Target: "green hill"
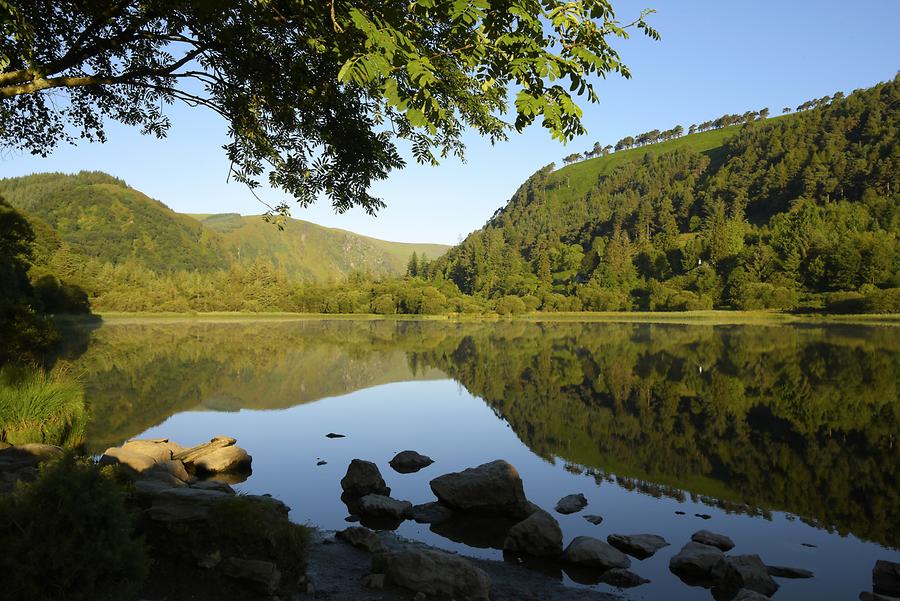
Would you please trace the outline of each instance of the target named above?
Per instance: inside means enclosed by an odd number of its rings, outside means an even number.
[[[463,292],[490,299],[511,295],[528,298],[527,306],[551,310],[674,310],[720,308],[821,308],[886,311],[900,310],[900,93],[900,81],[895,80],[846,96],[839,94],[803,104],[816,107],[798,113],[690,135],[581,162],[558,170],[551,164],[532,175],[482,229],[475,231],[434,265],[435,272],[455,282]]]
[[[342,279],[354,271],[366,271],[379,276],[404,274],[409,256],[414,252],[436,258],[449,249],[446,245],[389,242],[290,218],[282,231],[258,216],[244,217],[234,214],[192,216],[178,213],[110,175],[97,172],[82,172],[77,174],[46,173],[0,180],[0,195],[29,217],[38,233],[38,262],[48,263],[63,244],[70,261],[92,263],[92,272],[100,273],[103,265],[131,265],[159,273],[186,271],[211,272],[240,264],[265,263],[284,272],[289,279],[320,282]]]
[[[260,258],[270,260],[276,268],[283,269],[289,277],[317,281],[340,278],[356,270],[367,271],[377,275],[399,275],[404,273],[408,261],[413,252],[435,258],[445,253],[449,246],[434,244],[419,244],[392,242],[367,237],[343,230],[323,227],[306,221],[291,219],[285,220],[283,230],[279,230],[259,216],[241,216],[237,214],[194,215],[204,227],[217,232],[230,259],[240,261],[250,261]]]

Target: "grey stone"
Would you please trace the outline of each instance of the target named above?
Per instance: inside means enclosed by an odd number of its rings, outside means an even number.
[[[193,483],[190,487],[205,490],[210,490],[222,492],[232,495],[236,494],[235,491],[228,483],[210,479],[205,480],[200,480]]]
[[[652,556],[660,549],[670,545],[662,536],[650,534],[634,534],[630,535],[622,534],[611,534],[607,537],[607,541],[613,546],[623,552],[639,559],[645,559]]]
[[[458,510],[504,514],[521,518],[527,517],[533,510],[527,501],[521,479],[515,467],[503,460],[497,460],[473,468],[469,468],[460,472],[448,473],[431,480],[430,485],[433,492],[442,503]]]
[[[370,553],[380,553],[385,551],[384,545],[375,532],[363,527],[349,527],[335,534],[336,538],[345,542],[356,548],[361,549]]]
[[[412,519],[418,523],[439,524],[452,518],[454,514],[453,510],[439,502],[432,502],[413,506],[410,515]]]
[[[389,463],[392,468],[396,471],[403,474],[412,473],[416,472],[432,464],[433,460],[429,457],[420,454],[415,451],[409,450],[399,452],[395,456]]]
[[[398,500],[387,496],[374,494],[369,494],[359,498],[359,510],[363,515],[387,517],[395,519],[402,519],[410,515],[412,508],[411,502]]]
[[[155,464],[151,468],[151,472],[161,472],[166,473],[186,483],[190,481],[191,477],[186,470],[182,461],[178,460],[161,460],[157,459]]]
[[[384,588],[385,582],[385,574],[369,574],[364,577],[364,583],[367,588],[380,590]]]
[[[761,558],[755,554],[728,556],[727,561],[728,566],[724,577],[722,587],[727,590],[733,590],[748,589],[771,597],[778,590],[779,585],[773,580]]]
[[[122,447],[113,447],[105,450],[99,461],[100,465],[118,465],[125,469],[132,476],[146,472],[154,468],[157,462],[153,457],[137,451],[126,449]]]
[[[504,542],[504,550],[536,557],[552,557],[559,556],[562,552],[563,535],[557,520],[544,510],[538,510],[522,521],[514,525],[509,531]]]
[[[242,448],[234,445],[230,445],[225,447],[214,449],[193,460],[193,466],[198,472],[211,473],[216,473],[240,471],[245,471],[250,468],[252,461],[252,457]]]
[[[742,589],[737,592],[736,597],[733,597],[732,601],[770,601],[771,597],[762,594],[752,590],[746,589]]]
[[[706,581],[714,581],[720,579],[724,574],[727,564],[725,557],[721,550],[716,547],[692,541],[688,543],[676,554],[670,560],[668,569],[683,579]]]
[[[584,519],[591,523],[595,525],[600,525],[603,521],[603,517],[598,515],[586,515],[585,514]]]
[[[559,513],[566,515],[576,513],[584,508],[588,503],[588,501],[584,495],[580,493],[567,495],[560,499],[555,506],[555,510]]]
[[[734,542],[729,537],[706,530],[701,530],[694,533],[691,538],[692,541],[702,544],[715,547],[723,551],[728,551],[735,546]]]
[[[388,582],[411,591],[433,596],[454,598],[458,601],[489,601],[490,581],[486,573],[470,562],[458,556],[435,550],[405,550],[378,554],[373,557],[372,573],[384,573]]]
[[[389,495],[391,489],[387,487],[383,479],[377,466],[371,462],[359,459],[353,459],[349,465],[346,473],[344,477],[341,481],[341,486],[344,492],[349,495],[360,497],[368,494]]]
[[[878,560],[875,565],[872,572],[873,585],[873,589],[875,593],[892,596],[900,596],[900,563],[893,562],[885,560]]]
[[[268,561],[245,559],[230,557],[223,571],[229,577],[250,582],[263,591],[270,594],[274,593],[278,588],[281,579],[281,575],[276,565]]]
[[[814,572],[804,569],[785,566],[766,565],[767,571],[771,576],[776,577],[795,579],[802,579],[811,578],[814,576]]]
[[[149,456],[158,461],[166,461],[172,459],[173,451],[173,446],[177,447],[177,445],[172,445],[165,439],[157,439],[153,440],[134,440],[126,442],[121,448],[125,450],[136,452]]]
[[[574,539],[565,550],[562,557],[563,561],[584,567],[605,569],[624,568],[630,567],[631,563],[630,559],[624,554],[610,545],[593,537],[579,536]]]
[[[198,459],[217,449],[224,448],[236,444],[236,439],[224,436],[218,436],[213,438],[208,442],[186,449],[173,454],[172,458],[183,461],[185,465],[190,466]]]

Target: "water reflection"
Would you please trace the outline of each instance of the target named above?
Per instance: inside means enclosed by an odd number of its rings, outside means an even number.
[[[434,457],[437,463],[418,474],[391,477],[396,496],[416,502],[430,501],[427,480],[439,474],[503,456],[521,469],[530,498],[548,508],[563,494],[584,491],[592,501],[586,512],[605,516],[599,527],[576,515],[560,520],[567,535],[650,530],[669,536],[675,552],[694,529],[725,526],[763,546],[762,532],[792,533],[791,551],[770,543],[766,550],[788,564],[804,541],[831,549],[808,548],[821,572],[839,567],[841,553],[867,562],[876,551],[827,534],[832,531],[896,548],[900,545],[900,468],[895,438],[900,415],[900,329],[885,327],[815,326],[732,326],[514,322],[461,324],[444,322],[336,321],[209,323],[111,323],[94,332],[86,351],[70,358],[85,375],[91,420],[87,430],[88,446],[97,451],[147,430],[191,443],[222,433],[236,436],[255,456],[252,485],[264,492],[281,492],[300,517],[328,527],[340,527],[345,513],[337,483],[350,458],[358,456],[385,462],[397,451],[411,447]],[[406,523],[400,532],[429,540],[438,536],[470,549],[498,549],[501,535],[484,525],[445,523],[433,528]],[[641,574],[655,580],[667,578],[665,552],[642,565]],[[655,584],[637,588],[684,599]],[[348,432],[348,439],[325,440],[328,431]],[[852,586],[864,586],[871,563]],[[455,380],[457,389],[432,380]],[[712,514],[712,523],[693,515]]]

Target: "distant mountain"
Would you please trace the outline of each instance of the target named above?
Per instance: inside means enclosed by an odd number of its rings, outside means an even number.
[[[404,273],[410,256],[414,253],[436,259],[448,250],[448,245],[391,242],[359,235],[345,230],[323,227],[307,221],[287,219],[282,232],[259,216],[246,216],[230,213],[211,215],[192,215],[207,229],[218,233],[228,257],[232,260],[245,261],[261,258],[271,260],[275,266],[286,271],[289,277],[321,281],[347,274],[355,270],[367,271],[380,275],[399,275]]]
[[[76,174],[47,173],[0,180],[0,195],[35,222],[38,238],[55,247],[63,243],[74,257],[112,265],[133,263],[156,272],[196,271],[207,272],[227,268],[236,263],[251,263],[262,260],[283,271],[289,279],[321,282],[340,279],[357,270],[379,275],[402,275],[412,252],[435,259],[448,250],[448,245],[389,242],[293,219],[288,219],[283,230],[257,216],[243,217],[237,214],[205,215],[180,214],[112,176],[99,172],[83,172]]]

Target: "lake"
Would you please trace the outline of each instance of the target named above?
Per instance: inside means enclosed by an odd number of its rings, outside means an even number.
[[[339,482],[352,458],[376,461],[395,497],[418,503],[434,500],[427,482],[435,476],[501,458],[519,468],[528,498],[551,512],[560,496],[581,492],[590,502],[582,513],[558,517],[566,543],[576,535],[657,533],[672,543],[648,560],[634,561],[631,569],[652,582],[626,592],[630,599],[686,601],[712,598],[708,590],[684,584],[668,570],[668,560],[700,528],[726,534],[737,543],[734,553],[758,553],[766,563],[806,568],[817,573],[812,580],[778,579],[780,600],[856,599],[860,591],[872,589],[871,570],[877,558],[900,562],[900,440],[900,327],[808,324],[780,325],[692,325],[639,323],[304,320],[219,321],[114,319],[94,330],[74,328],[65,357],[83,377],[90,414],[86,446],[95,453],[134,437],[165,437],[190,446],[220,434],[232,436],[253,456],[253,474],[236,489],[274,495],[292,507],[291,519],[331,530],[347,527]],[[404,522],[397,533],[464,554],[501,559],[502,536],[489,527],[443,528]],[[418,473],[401,475],[386,465],[396,452],[409,448],[431,456],[436,462]],[[573,581],[569,574],[552,573],[573,586],[612,587]],[[601,514],[601,525],[587,523],[584,514]],[[344,434],[346,438],[326,439],[328,432]]]

